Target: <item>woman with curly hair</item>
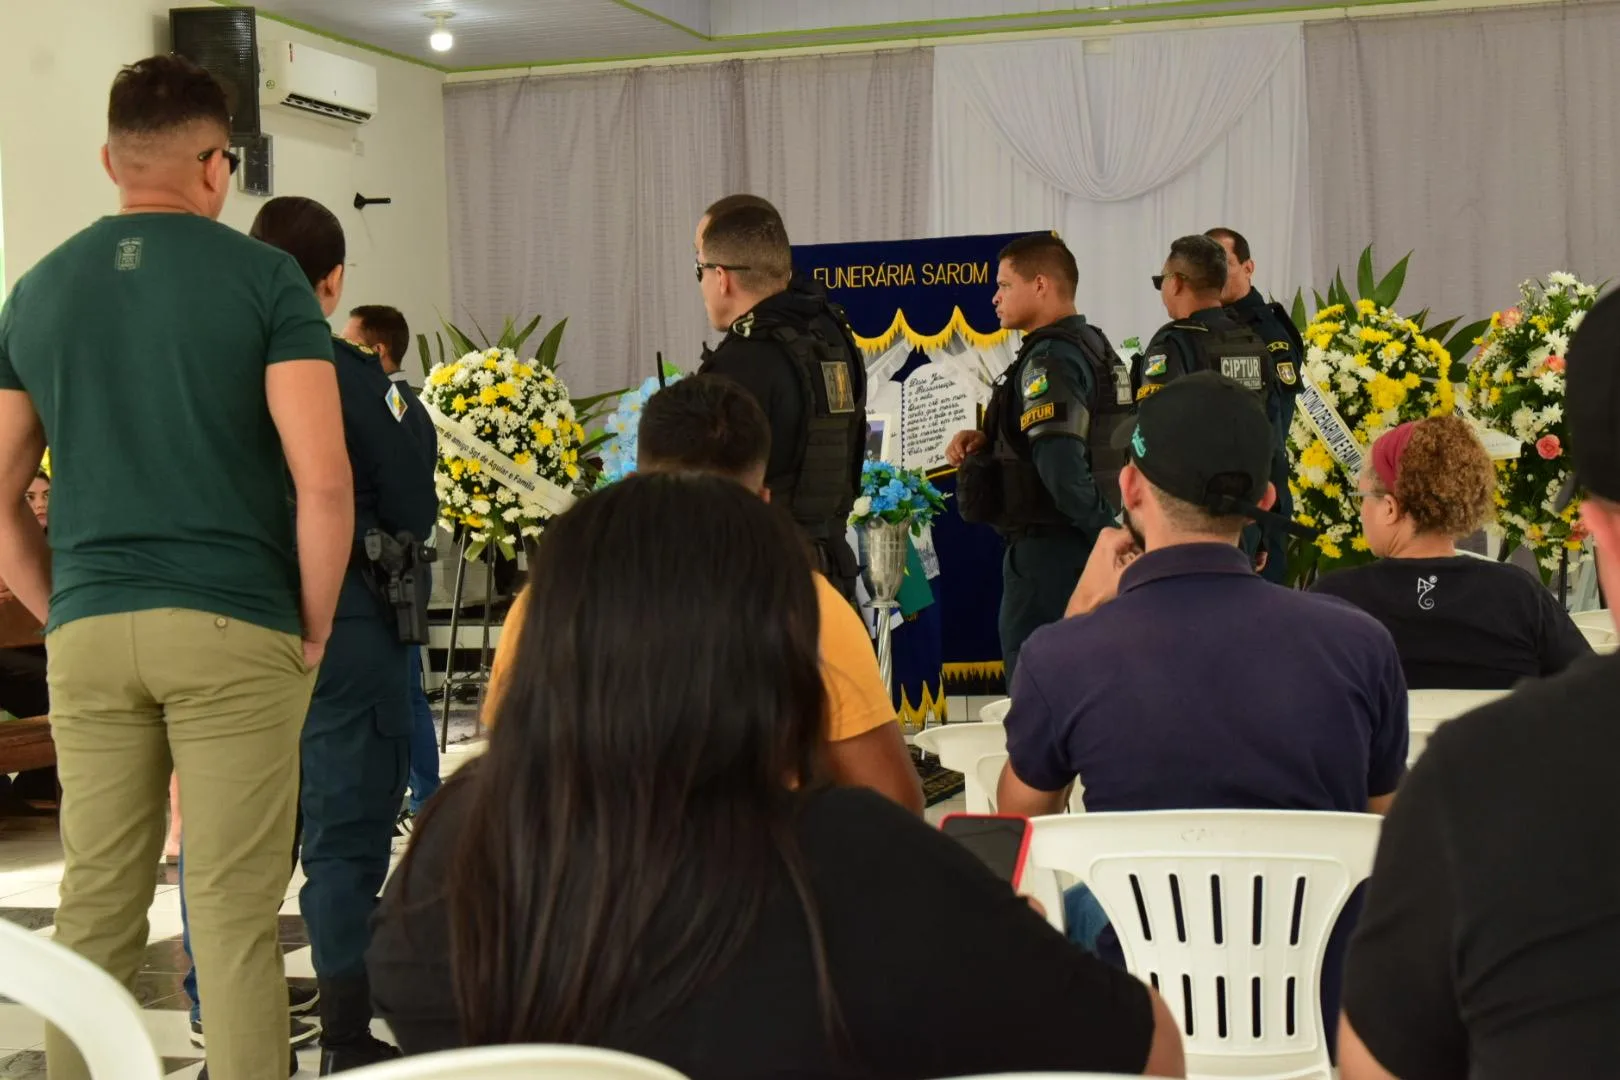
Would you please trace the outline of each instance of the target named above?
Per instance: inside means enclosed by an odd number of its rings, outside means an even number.
[[[1480,528],[1490,517],[1496,481],[1492,460],[1465,420],[1452,415],[1401,424],[1375,441],[1358,485],[1364,534],[1379,562],[1326,575],[1314,590],[1348,600],[1381,621],[1395,638],[1410,689],[1507,689],[1523,678],[1555,674],[1592,650],[1554,596],[1533,575],[1517,567],[1457,552],[1456,542]]]

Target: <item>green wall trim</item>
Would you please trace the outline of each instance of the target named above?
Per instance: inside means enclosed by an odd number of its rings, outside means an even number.
[[[704,41],[713,41],[718,40],[710,34],[704,33],[661,14],[641,6],[628,0],[611,0],[618,6],[661,23]]]
[[[902,40],[879,35],[830,41],[796,41],[768,44],[734,44],[748,39],[725,37],[710,38],[717,48],[701,48],[657,53],[504,63],[449,69],[449,74],[471,74],[510,70],[516,78],[534,69],[564,69],[575,66],[608,63],[631,63],[671,59],[712,56],[718,61],[733,56],[832,46],[893,44],[897,48],[911,47],[920,42],[957,40],[1009,32],[1009,28],[976,28],[918,33]],[[1158,22],[1169,23],[1259,15],[1286,15],[1343,9],[1347,7],[1376,7],[1409,4],[1415,0],[1343,0],[1334,3],[1312,2],[1260,10],[1177,12],[1190,6],[1206,7],[1221,0],[1158,0],[1154,3],[1131,5],[1129,9],[1089,9],[1090,17],[1064,17],[1059,21],[1010,28],[1010,32],[1058,30]],[[817,34],[822,31],[791,32],[796,36]]]

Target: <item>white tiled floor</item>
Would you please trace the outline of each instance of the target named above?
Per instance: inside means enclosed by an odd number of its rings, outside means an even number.
[[[54,818],[4,818],[0,820],[0,917],[32,925],[28,920],[59,905],[59,886],[65,866]],[[35,1080],[44,1076],[39,1052],[43,1050],[44,1026],[39,1017],[21,1005],[0,1002],[0,1080]],[[201,1070],[201,1051],[191,1045],[188,1013],[183,1008],[164,1007],[143,1009],[143,1018],[160,1057],[196,1062],[178,1067],[171,1077],[192,1078]],[[175,885],[157,885],[149,912],[148,944],[177,939],[182,933],[179,890]],[[453,745],[441,759],[441,774],[446,777],[482,751],[483,743]],[[314,978],[310,949],[306,946],[283,955],[288,978]],[[285,915],[298,915],[298,894],[305,880],[301,868],[291,878],[281,912]],[[300,1050],[300,1078],[317,1075],[319,1059],[318,1043]],[[379,1023],[375,1028],[386,1039],[387,1030]],[[35,931],[49,937],[50,926]]]

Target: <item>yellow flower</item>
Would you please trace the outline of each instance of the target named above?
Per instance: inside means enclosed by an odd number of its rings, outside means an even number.
[[[553,444],[555,437],[552,429],[539,425],[536,435],[537,440],[541,446],[549,446]]]
[[[1544,535],[1542,528],[1538,525],[1533,524],[1526,530],[1526,537],[1533,542],[1538,542],[1542,540]]]
[[[526,464],[532,460],[532,455],[527,451],[520,451],[513,456],[514,463],[521,465]]]
[[[1343,490],[1341,484],[1330,482],[1323,485],[1321,490],[1326,497],[1337,500],[1342,496]]]
[[[463,519],[466,524],[473,528],[482,528],[485,524],[484,519],[475,514],[468,513]]]
[[[1370,366],[1370,357],[1368,353],[1364,351],[1355,354],[1353,358],[1355,365],[1363,367]]]
[[[1515,375],[1511,367],[1507,367],[1497,374],[1496,378],[1499,382],[1508,383],[1515,381]]]
[[[1301,466],[1326,470],[1333,467],[1333,459],[1324,441],[1317,439],[1301,453],[1299,462]]]
[[[1551,330],[1551,320],[1545,315],[1537,315],[1531,317],[1529,321],[1540,333],[1545,334]]]
[[[1407,389],[1401,383],[1380,372],[1368,384],[1368,393],[1375,409],[1382,413],[1397,408],[1407,398]]]
[[[1329,318],[1343,314],[1345,310],[1344,304],[1335,304],[1318,311],[1316,316],[1317,320]]]
[[[492,389],[503,398],[513,398],[517,397],[517,384],[510,379],[508,379],[503,382],[496,383]]]
[[[450,459],[447,463],[452,479],[459,480],[465,471],[465,463],[458,459]]]
[[[483,387],[479,392],[479,403],[487,406],[496,404],[499,397],[494,386]]]
[[[482,468],[481,462],[475,459],[468,459],[465,463],[466,472],[475,474],[480,473]]]
[[[1352,540],[1352,549],[1356,551],[1365,552],[1370,551],[1370,545],[1365,537],[1361,535],[1357,535]]]
[[[497,360],[492,356],[487,356],[482,365],[485,370],[496,370],[498,365]]]
[[[519,362],[514,364],[513,369],[515,375],[521,378],[528,378],[534,374],[534,367],[525,363]]]
[[[1492,313],[1490,320],[1490,328],[1493,330],[1499,329],[1502,324],[1502,312],[1497,311]]]
[[[1491,388],[1489,392],[1489,403],[1493,405],[1497,404],[1501,401],[1502,393],[1499,388]]]
[[[1317,520],[1314,516],[1307,514],[1301,513],[1296,515],[1296,521],[1300,524],[1305,526],[1314,528],[1317,524]]]
[[[1377,313],[1378,307],[1376,303],[1369,299],[1362,299],[1357,301],[1356,305],[1356,309],[1359,314],[1363,316],[1370,316]]]
[[[453,377],[454,373],[453,369],[446,367],[440,367],[431,373],[428,380],[429,385],[437,386],[441,386],[450,382]]]
[[[1436,403],[1429,413],[1430,416],[1444,416],[1455,412],[1455,393],[1451,383],[1443,377],[1438,383]]]
[[[579,480],[581,474],[579,469],[575,464],[569,463],[564,465],[564,470],[570,480],[575,481]]]
[[[1339,559],[1343,557],[1342,549],[1333,541],[1323,534],[1315,539],[1315,543],[1325,556],[1331,559]]]
[[[1402,380],[1402,385],[1409,389],[1416,389],[1421,385],[1422,381],[1421,377],[1415,373],[1407,373]]]
[[[469,404],[465,396],[458,394],[451,403],[452,411],[458,413],[466,411]]]
[[[1580,551],[1583,546],[1583,541],[1571,538],[1565,540],[1564,547],[1568,550],[1572,552]]]
[[[586,435],[584,428],[577,422],[573,424],[574,441],[582,443],[585,441]]]
[[[1362,325],[1359,330],[1359,337],[1361,341],[1371,344],[1381,345],[1393,339],[1393,335],[1386,331]]]

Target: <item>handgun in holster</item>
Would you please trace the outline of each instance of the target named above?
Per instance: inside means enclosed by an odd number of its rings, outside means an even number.
[[[428,644],[428,610],[431,591],[431,578],[424,568],[437,559],[437,552],[404,530],[393,536],[373,528],[364,535],[364,548],[373,588],[395,614],[397,640],[402,644],[419,645]]]

